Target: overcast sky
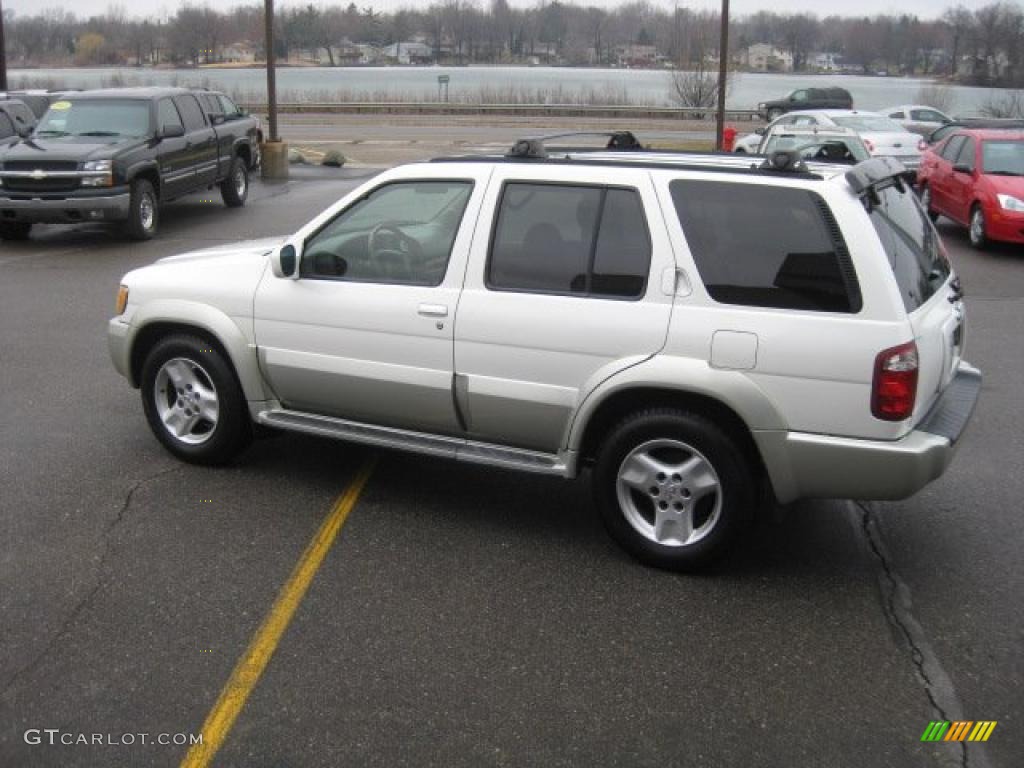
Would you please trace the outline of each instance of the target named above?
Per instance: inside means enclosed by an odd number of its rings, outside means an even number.
[[[811,11],[821,15],[834,13],[842,15],[870,15],[886,12],[909,13],[928,18],[940,15],[945,8],[956,3],[949,0],[828,0],[772,0],[731,0],[730,6],[732,14],[743,15],[763,9],[785,12]],[[72,10],[80,16],[102,13],[112,4],[111,0],[74,0],[68,3],[55,0],[0,0],[4,8],[14,10],[19,14],[34,14],[47,7],[61,7]],[[165,0],[115,0],[113,4],[126,8],[129,15],[172,16],[183,3]],[[378,10],[391,10],[402,7],[424,7],[430,5],[433,0],[356,0],[358,7],[371,6]],[[694,8],[720,8],[720,0],[679,0],[678,6]],[[208,0],[194,3],[224,9],[243,4],[235,0]],[[577,4],[594,5],[610,8],[622,5],[624,0],[582,0]],[[989,4],[992,0],[961,0],[960,4],[972,9]],[[305,5],[311,0],[275,0],[275,6]],[[511,4],[518,7],[534,6],[534,0],[510,0]],[[673,0],[651,0],[652,4],[668,8],[674,5]],[[348,0],[340,0],[336,3],[326,3],[321,0],[312,0],[314,5],[347,4]],[[478,5],[487,7],[489,0],[477,0]]]

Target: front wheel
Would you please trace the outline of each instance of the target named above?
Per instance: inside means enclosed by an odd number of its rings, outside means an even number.
[[[132,240],[144,241],[153,238],[157,231],[159,219],[158,199],[152,183],[146,179],[137,179],[131,183],[130,192],[128,219],[126,225],[128,235]]]
[[[242,207],[246,202],[249,184],[248,171],[242,158],[236,155],[232,160],[227,178],[221,183],[220,187],[223,200],[227,207]]]
[[[983,250],[988,247],[989,241],[987,234],[987,225],[983,209],[978,203],[972,208],[969,226],[969,237],[971,245],[978,250]]]
[[[756,496],[755,485],[748,461],[734,439],[703,416],[678,409],[653,409],[634,414],[616,426],[605,440],[594,471],[594,497],[608,532],[624,549],[646,564],[674,570],[696,570],[721,557],[749,517]]]
[[[191,463],[213,465],[225,463],[239,453],[251,440],[252,428],[245,397],[234,375],[229,362],[219,350],[203,339],[187,335],[173,335],[160,340],[149,353],[142,366],[141,389],[144,411],[148,422],[157,439],[175,456]]]

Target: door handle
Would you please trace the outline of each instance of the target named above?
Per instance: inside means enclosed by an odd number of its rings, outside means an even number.
[[[423,316],[432,317],[446,317],[448,314],[448,309],[446,305],[434,304],[419,304],[418,313]]]

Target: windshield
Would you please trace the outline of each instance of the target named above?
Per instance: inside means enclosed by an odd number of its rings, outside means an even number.
[[[1024,175],[1024,141],[1014,140],[1000,140],[998,141],[984,141],[982,145],[982,172],[987,174],[1006,175]]]
[[[888,118],[879,116],[859,115],[853,116],[841,116],[833,117],[832,120],[838,125],[849,128],[859,132],[894,132],[903,133],[904,129],[899,125]]]
[[[134,100],[104,100],[90,99],[77,101],[69,100],[55,102],[40,121],[36,129],[36,134],[43,137],[66,136],[132,137],[144,137],[150,135],[150,105],[148,101]]]

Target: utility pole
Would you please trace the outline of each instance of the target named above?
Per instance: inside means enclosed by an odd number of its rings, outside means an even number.
[[[719,66],[718,97],[716,121],[716,150],[723,150],[723,137],[725,118],[725,104],[729,57],[728,48],[729,0],[722,0],[720,41],[719,52]]]
[[[274,22],[274,13],[273,0],[265,0],[265,48],[267,76],[269,138],[272,143],[278,141],[277,122],[276,85],[274,38],[273,28]]]
[[[7,69],[5,43],[5,33],[3,23],[3,15],[2,0],[0,0],[0,91],[5,91],[8,89],[7,78]]]

